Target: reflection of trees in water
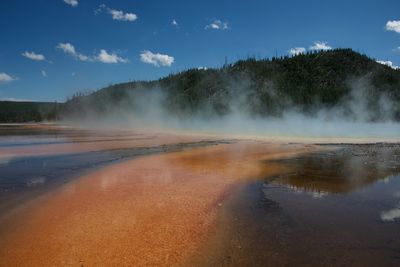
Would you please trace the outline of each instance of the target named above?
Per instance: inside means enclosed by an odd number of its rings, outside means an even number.
[[[277,162],[284,165],[288,170],[288,173],[281,175],[269,178],[272,183],[285,185],[296,191],[301,191],[316,193],[322,195],[326,193],[343,193],[352,191],[394,174],[400,172],[400,145],[378,144],[372,144],[370,145],[346,145],[338,150],[329,152],[320,152],[287,159],[278,160]]]

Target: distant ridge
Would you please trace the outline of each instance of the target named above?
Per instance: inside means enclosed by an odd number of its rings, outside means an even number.
[[[310,52],[291,57],[287,56],[258,60],[251,58],[213,69],[191,69],[153,81],[141,81],[116,84],[87,95],[79,94],[58,106],[53,118],[69,118],[80,117],[86,113],[101,115],[117,110],[129,109],[135,112],[135,107],[149,101],[149,96],[160,98],[162,108],[171,115],[181,117],[196,115],[206,116],[223,116],[239,110],[245,111],[249,116],[262,117],[279,117],[289,110],[302,113],[309,117],[323,110],[330,111],[340,108],[341,116],[356,117],[362,113],[367,121],[393,120],[400,121],[400,71],[378,63],[367,56],[349,49],[336,49],[326,51]],[[356,105],[362,107],[361,111],[355,109]],[[4,121],[5,116],[1,115]]]
[[[0,101],[0,122],[4,123],[23,122],[33,122],[50,121],[54,121],[58,119],[58,114],[60,109],[62,105],[57,103],[49,102],[43,102],[21,101]]]

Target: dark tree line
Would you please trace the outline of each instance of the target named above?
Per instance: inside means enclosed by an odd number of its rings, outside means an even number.
[[[220,68],[210,69],[191,69],[165,77],[155,81],[136,81],[112,85],[92,93],[76,95],[55,109],[48,117],[78,117],[87,112],[101,116],[118,108],[135,110],[135,103],[148,101],[141,92],[155,90],[162,92],[163,96],[163,108],[173,115],[181,117],[188,116],[201,112],[206,115],[222,116],[231,112],[233,108],[240,108],[255,116],[280,116],[289,108],[293,108],[305,114],[313,114],[324,108],[331,108],[341,105],[353,97],[354,90],[361,90],[366,97],[367,105],[371,114],[380,114],[379,98],[383,95],[394,103],[393,119],[400,120],[400,71],[380,64],[365,55],[356,52],[350,49],[338,49],[327,51],[309,52],[292,57],[286,56],[257,60],[253,57],[230,64],[226,63]],[[352,81],[363,78],[367,84],[356,89]],[[32,110],[26,111],[31,114],[26,116],[38,119]],[[371,120],[380,120],[378,116],[371,116]],[[8,115],[1,115],[4,120]]]

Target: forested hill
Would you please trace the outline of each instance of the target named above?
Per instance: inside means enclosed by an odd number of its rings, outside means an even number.
[[[55,103],[51,102],[27,102],[5,101],[0,101],[0,122],[4,123],[27,122],[53,121],[58,119],[58,115],[60,110],[64,104]]]
[[[280,116],[290,110],[312,116],[323,110],[338,113],[346,117],[356,117],[362,115],[365,120],[374,121],[385,119],[400,120],[400,71],[378,63],[373,59],[349,49],[337,49],[335,50],[314,52],[295,56],[258,60],[251,58],[235,62],[216,69],[192,69],[168,76],[157,81],[141,82],[132,82],[113,85],[88,95],[75,96],[64,104],[58,112],[60,117],[80,117],[87,113],[100,117],[116,110],[121,111],[144,112],[145,108],[160,109],[174,116],[183,117],[194,115],[209,116],[222,116],[238,111],[257,117]]]
[[[223,66],[217,69],[192,69],[151,82],[133,82],[118,84],[102,89],[88,96],[76,97],[66,103],[64,115],[79,114],[88,109],[96,114],[106,113],[117,108],[131,108],[135,111],[135,106],[148,102],[152,98],[159,97],[162,107],[168,112],[180,117],[184,117],[193,114],[200,114],[204,116],[221,116],[240,110],[252,116],[281,116],[285,111],[292,109],[305,114],[314,114],[322,109],[331,109],[339,107],[344,116],[352,116],[362,105],[368,120],[380,120],[383,115],[400,120],[400,71],[378,63],[366,56],[349,49],[337,49],[335,50],[303,54],[292,57],[286,57],[257,60],[252,58]]]

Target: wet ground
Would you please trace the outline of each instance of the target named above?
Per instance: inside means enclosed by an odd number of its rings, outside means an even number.
[[[99,167],[113,164],[136,157],[161,153],[179,151],[204,146],[209,146],[230,142],[223,140],[218,141],[203,141],[188,143],[183,143],[139,148],[117,149],[60,155],[29,157],[19,157],[0,164],[0,218],[10,210],[23,202],[69,182],[76,178],[78,178],[84,174]]]
[[[57,266],[61,265],[84,266],[287,266],[400,266],[400,145],[383,143],[365,144],[312,144],[280,143],[257,140],[214,140],[197,136],[179,136],[137,133],[127,131],[100,133],[53,126],[40,127],[34,125],[27,127],[9,126],[0,128],[0,156],[4,158],[0,165],[0,266]]]
[[[18,125],[8,124],[10,125],[0,125],[0,220],[16,208],[32,200],[97,168],[142,156],[169,152],[180,151],[197,147],[208,146],[232,142],[228,140],[211,140],[195,137],[183,138],[183,142],[175,141],[173,137],[167,137],[156,134],[146,134],[127,131],[98,131],[81,129],[59,125],[22,124]]]
[[[220,210],[216,230],[204,248],[205,253],[198,255],[189,265],[204,266],[400,266],[400,145],[372,144],[370,145],[336,145],[334,151],[313,153],[275,161],[285,167],[286,173],[268,177],[245,185],[236,191]]]

